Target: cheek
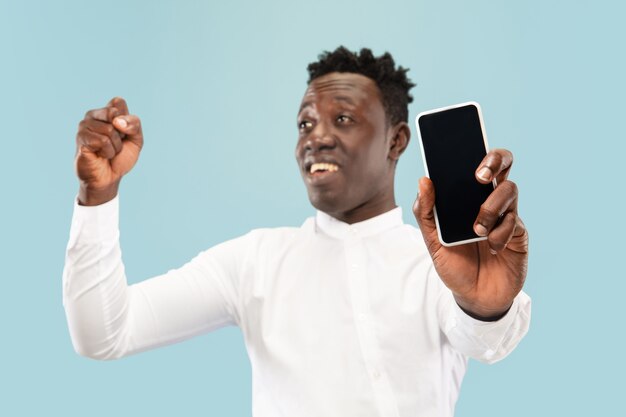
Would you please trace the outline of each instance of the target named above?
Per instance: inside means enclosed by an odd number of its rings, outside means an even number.
[[[388,159],[388,154],[387,143],[384,137],[376,137],[368,144],[366,152],[363,156],[367,161],[371,168],[379,169],[381,167],[386,166],[386,162]]]

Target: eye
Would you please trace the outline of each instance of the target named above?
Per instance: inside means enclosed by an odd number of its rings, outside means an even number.
[[[307,120],[303,120],[299,122],[298,127],[298,128],[300,131],[307,130],[311,129],[313,125],[312,122],[311,122]]]
[[[340,124],[347,124],[352,122],[353,120],[352,118],[346,115],[339,115],[336,120]]]

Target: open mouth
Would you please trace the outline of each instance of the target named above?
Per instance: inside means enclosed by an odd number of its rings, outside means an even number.
[[[310,166],[309,170],[309,174],[312,175],[320,175],[326,173],[330,173],[338,171],[339,168],[337,164],[332,163],[328,163],[324,162],[325,163],[314,163]]]

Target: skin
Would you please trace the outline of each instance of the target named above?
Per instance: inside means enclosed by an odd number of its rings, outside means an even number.
[[[349,73],[332,73],[313,80],[305,92],[298,116],[299,135],[295,154],[312,206],[338,219],[350,224],[368,219],[396,207],[394,193],[394,176],[396,163],[409,142],[410,132],[407,123],[403,122],[393,126],[388,126],[378,87],[372,80],[362,75]],[[333,162],[340,168],[335,172],[313,175],[308,171],[313,162]]]
[[[474,226],[475,232],[481,236],[487,236],[487,240],[459,246],[443,247],[438,240],[433,211],[435,195],[432,183],[426,176],[419,180],[419,195],[413,207],[414,214],[420,227],[425,242],[438,274],[453,294],[460,307],[470,315],[481,320],[491,321],[501,318],[509,309],[515,296],[521,291],[527,273],[528,257],[528,233],[517,213],[518,190],[515,184],[506,179],[513,160],[512,154],[506,150],[496,149],[488,153],[476,171],[477,182],[487,183],[496,176],[498,184],[496,188],[481,207]],[[483,168],[488,168],[487,174],[482,173]]]
[[[374,81],[362,75],[349,73],[331,73],[311,81],[305,93],[298,116],[298,139],[295,154],[312,205],[341,221],[351,224],[371,218],[395,208],[394,181],[396,163],[409,143],[410,129],[405,121],[392,125],[388,121],[382,104],[380,91]],[[517,212],[518,191],[516,185],[507,179],[513,160],[512,153],[497,148],[488,153],[476,170],[476,181],[488,184],[495,177],[498,185],[482,206],[474,226],[478,235],[487,236],[487,240],[455,247],[444,247],[439,243],[433,213],[435,194],[432,182],[426,177],[419,179],[419,195],[412,209],[437,272],[460,306],[469,314],[481,320],[494,320],[506,313],[522,287],[526,276],[528,257],[528,234]],[[102,108],[89,111],[79,125],[76,141],[77,147],[75,165],[80,184],[78,202],[83,205],[98,205],[108,202],[117,195],[121,179],[136,163],[143,145],[143,137],[140,118],[130,114],[126,102],[117,96]],[[308,172],[312,163],[334,163],[338,169],[313,175]]]
[[[76,140],[77,149],[75,160],[75,169],[80,182],[78,198],[78,204],[92,206],[103,204],[111,200],[117,195],[121,178],[131,170],[137,161],[143,145],[143,137],[140,119],[134,115],[130,115],[126,101],[119,97],[114,97],[105,107],[88,111],[83,120],[79,124]]]

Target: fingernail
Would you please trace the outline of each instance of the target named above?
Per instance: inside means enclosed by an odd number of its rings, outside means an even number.
[[[490,253],[493,255],[497,255],[497,253],[494,249],[490,248],[489,249]]]
[[[481,180],[485,181],[489,181],[491,178],[491,171],[488,167],[484,167],[479,170],[477,175]]]
[[[477,235],[482,236],[488,235],[487,234],[487,230],[481,223],[475,225],[474,229]]]
[[[122,128],[126,128],[128,124],[126,120],[122,118],[119,118],[115,119],[118,126]]]

